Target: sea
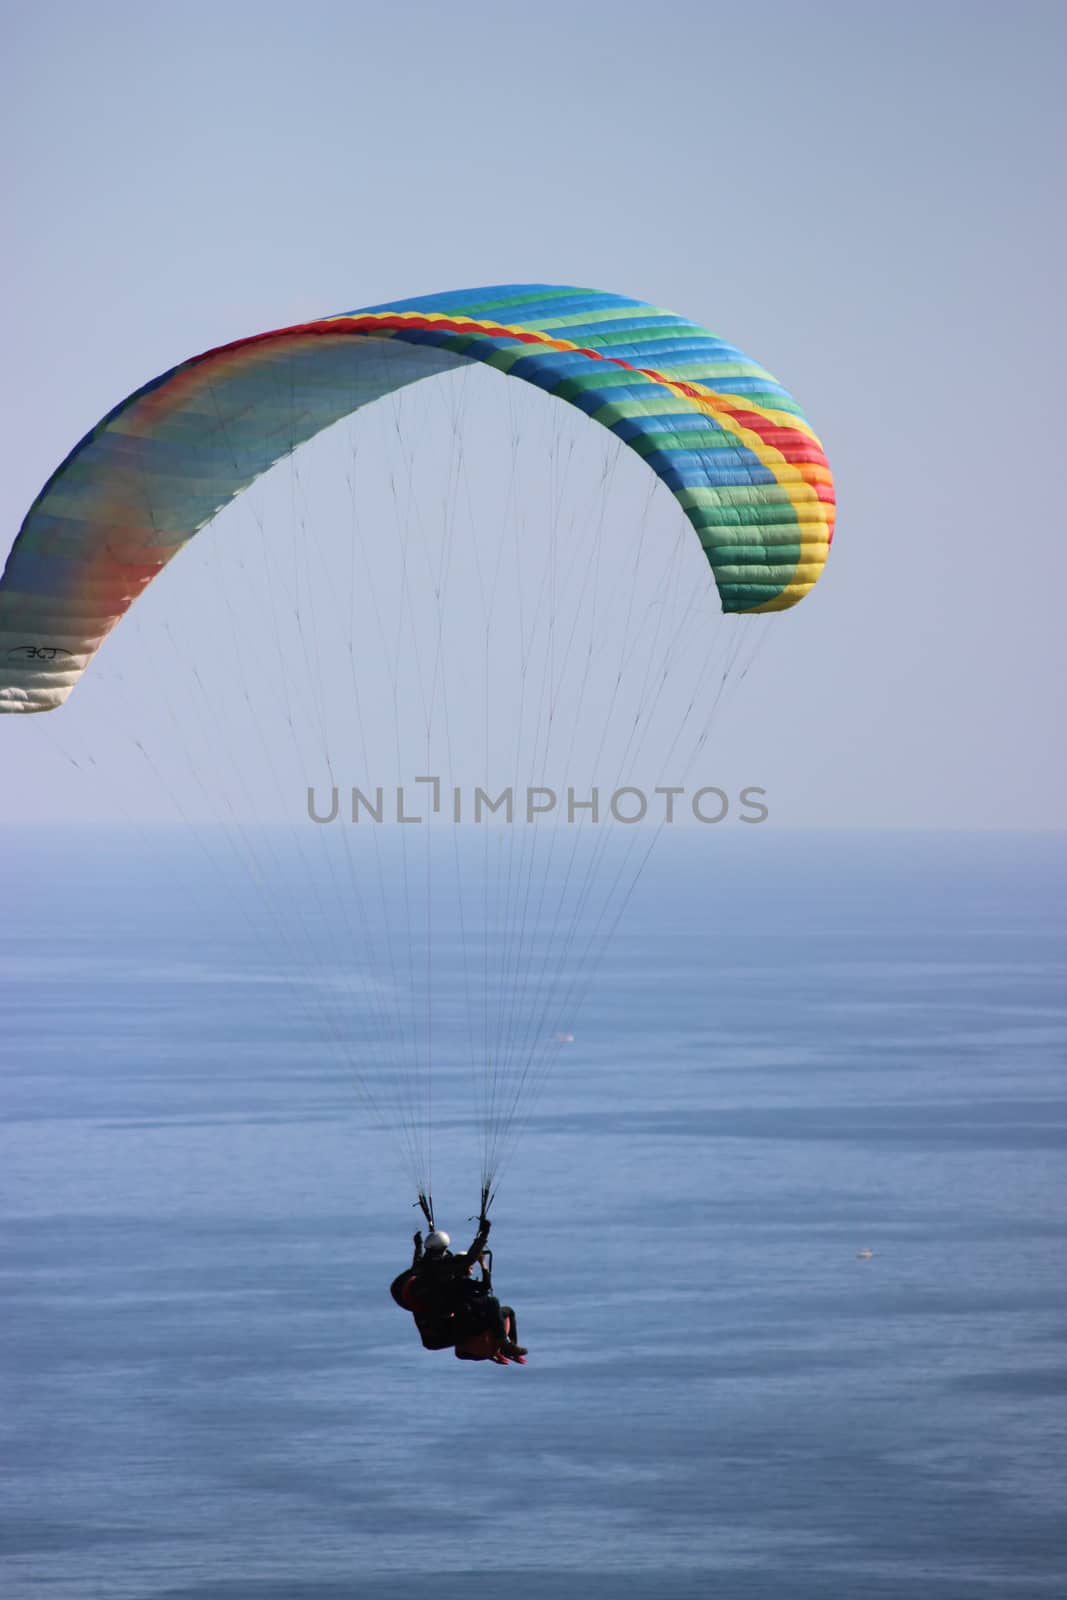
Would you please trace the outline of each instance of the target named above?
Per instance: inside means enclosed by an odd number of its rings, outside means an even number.
[[[8,827],[0,843],[0,1590],[7,1600],[572,1600],[1046,1600],[1067,1594],[1067,1169],[1067,852],[1062,835],[780,831],[771,828],[678,831],[652,853],[580,1009],[555,1021],[572,1036],[526,1118],[493,1203],[494,1280],[531,1352],[526,1367],[468,1363],[423,1351],[387,1285],[410,1258],[415,1196],[391,1140],[284,977],[284,951],[250,936],[190,832]],[[465,1241],[478,1200],[464,1079],[446,1059],[438,1092],[433,1177],[439,1222]]]

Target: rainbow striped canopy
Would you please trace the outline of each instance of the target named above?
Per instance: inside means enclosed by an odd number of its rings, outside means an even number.
[[[673,493],[692,524],[710,563],[725,612],[750,613],[787,609],[808,594],[823,569],[833,532],[834,486],[821,445],[797,404],[769,373],[735,348],[686,319],[625,297],[579,288],[525,285],[472,289],[402,300],[245,338],[187,360],[123,400],[78,444],[49,480],[24,520],[0,581],[0,711],[43,711],[62,703],[110,629],[175,553],[226,504],[283,456],[342,417],[410,383],[471,363],[482,362],[574,405],[637,451]]]

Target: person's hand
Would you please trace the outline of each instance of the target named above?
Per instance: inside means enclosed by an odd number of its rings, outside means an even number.
[[[483,1217],[481,1220],[481,1226],[480,1230],[484,1237],[488,1237],[491,1227],[491,1223],[489,1219]]]
[[[423,1238],[420,1230],[417,1230],[413,1237],[413,1241],[415,1248],[421,1250],[423,1243]]]

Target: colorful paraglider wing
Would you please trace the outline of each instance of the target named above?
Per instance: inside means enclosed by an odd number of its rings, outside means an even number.
[[[785,610],[808,593],[822,570],[832,536],[834,501],[831,475],[818,440],[794,400],[761,366],[691,322],[627,298],[574,288],[511,285],[428,296],[335,316],[234,342],[184,362],[123,401],[80,442],[53,475],[26,517],[0,581],[0,711],[44,711],[61,704],[108,632],[167,561],[228,502],[285,455],[340,418],[408,384],[475,361],[498,368],[580,408],[640,454],[683,506],[707,555],[725,612]]]

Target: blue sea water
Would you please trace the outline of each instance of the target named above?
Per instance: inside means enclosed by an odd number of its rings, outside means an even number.
[[[11,1600],[347,1600],[351,1597],[629,1600],[1046,1597],[1067,1593],[1064,1147],[1067,1136],[1063,840],[1036,837],[771,833],[710,845],[707,833],[667,838],[647,869],[549,1090],[537,1104],[495,1204],[496,1278],[532,1351],[525,1369],[470,1365],[421,1351],[386,1287],[409,1256],[413,1199],[339,1062],[287,1000],[273,961],[249,941],[188,836],[147,847],[126,836],[7,830],[0,929],[0,1279],[3,1293],[0,1589]],[[444,1073],[437,1150],[445,1224],[463,1233],[477,1184],[448,1159],[467,1150],[461,1083]],[[172,887],[201,874],[195,917]]]

